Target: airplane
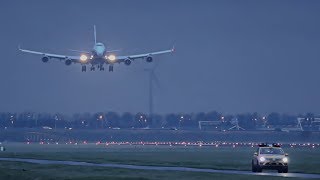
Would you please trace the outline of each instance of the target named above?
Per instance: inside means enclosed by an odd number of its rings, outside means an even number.
[[[96,27],[94,25],[94,46],[91,52],[81,51],[76,51],[81,53],[80,56],[72,56],[55,54],[30,50],[19,48],[18,49],[23,52],[28,53],[34,54],[42,56],[42,62],[47,63],[50,59],[54,59],[64,61],[67,66],[71,65],[73,63],[77,63],[82,65],[82,72],[87,72],[87,65],[91,66],[89,71],[95,71],[96,67],[101,71],[104,71],[104,64],[109,65],[109,72],[113,72],[113,65],[117,63],[123,63],[129,66],[133,60],[140,59],[144,59],[148,62],[153,62],[153,56],[162,54],[171,53],[175,51],[174,46],[172,49],[166,50],[147,53],[141,54],[121,56],[116,56],[113,52],[118,50],[107,50],[106,46],[102,42],[97,42]]]

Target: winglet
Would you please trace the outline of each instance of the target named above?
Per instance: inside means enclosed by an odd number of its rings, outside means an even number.
[[[175,52],[176,51],[175,46],[174,44],[171,50],[171,52]]]
[[[21,50],[21,44],[18,45],[18,50]]]

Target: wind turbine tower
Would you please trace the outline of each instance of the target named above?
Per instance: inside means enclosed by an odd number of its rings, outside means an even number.
[[[149,108],[149,118],[152,122],[152,125],[154,125],[157,123],[154,120],[153,116],[154,114],[154,87],[156,84],[159,88],[160,86],[159,79],[157,77],[155,73],[155,69],[157,68],[158,64],[157,64],[152,68],[144,69],[149,75],[149,100],[148,104]]]

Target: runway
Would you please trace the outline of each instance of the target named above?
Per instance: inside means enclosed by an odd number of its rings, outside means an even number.
[[[280,173],[272,172],[254,173],[250,171],[229,170],[207,169],[194,168],[182,167],[177,167],[155,166],[132,165],[124,164],[120,164],[104,163],[100,164],[96,163],[81,162],[73,161],[67,161],[47,160],[33,159],[11,158],[0,158],[0,161],[5,161],[22,162],[39,164],[52,165],[61,165],[84,166],[104,167],[113,168],[119,168],[139,170],[145,170],[168,171],[173,171],[196,172],[210,173],[231,174],[246,175],[263,176],[267,176],[288,177],[303,178],[316,179],[320,179],[320,174],[316,174],[294,173]]]

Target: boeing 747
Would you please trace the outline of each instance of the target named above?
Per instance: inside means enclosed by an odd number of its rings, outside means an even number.
[[[153,62],[153,56],[162,54],[171,53],[174,51],[174,46],[172,49],[166,50],[147,53],[141,54],[121,56],[114,55],[115,50],[107,50],[106,46],[102,42],[97,42],[96,29],[94,25],[94,46],[91,52],[78,51],[82,53],[78,56],[72,56],[56,54],[41,52],[19,48],[20,51],[33,54],[40,55],[42,56],[42,61],[45,63],[52,59],[61,60],[67,65],[76,64],[76,63],[81,64],[82,68],[82,72],[87,71],[87,66],[90,66],[90,71],[95,71],[96,68],[101,71],[104,71],[104,64],[109,65],[109,71],[112,72],[113,70],[113,65],[117,63],[123,63],[129,66],[134,60],[139,59],[144,59],[148,62]]]

